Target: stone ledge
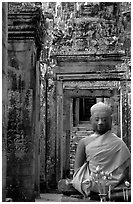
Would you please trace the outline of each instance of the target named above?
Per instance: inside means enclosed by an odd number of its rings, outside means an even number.
[[[104,60],[108,61],[107,60],[119,61],[123,61],[123,57],[126,55],[121,53],[104,54],[89,54],[85,53],[87,54],[81,54],[65,55],[58,55],[60,54],[55,55],[51,55],[51,58],[55,59],[60,62],[68,61],[69,63],[69,61],[74,62],[81,61],[85,62],[92,61],[106,61]]]

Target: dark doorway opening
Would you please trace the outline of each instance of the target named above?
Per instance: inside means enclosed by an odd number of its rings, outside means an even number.
[[[86,97],[84,98],[80,98],[79,103],[79,122],[82,121],[90,121],[91,114],[90,110],[92,106],[96,103],[96,98],[88,97],[90,98]]]
[[[79,124],[83,124],[87,122],[87,123],[90,122],[91,113],[90,110],[92,106],[96,103],[96,97],[81,97],[79,98],[73,98],[73,126],[75,127],[79,125]]]

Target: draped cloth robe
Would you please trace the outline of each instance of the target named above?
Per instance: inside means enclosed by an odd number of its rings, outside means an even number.
[[[74,188],[87,197],[90,193],[90,191],[96,192],[100,192],[99,191],[95,182],[90,181],[90,182],[85,183],[83,182],[87,179],[89,180],[89,178],[92,173],[95,174],[96,172],[96,167],[98,166],[100,167],[102,171],[107,172],[107,171],[112,174],[112,179],[109,181],[112,189],[119,184],[119,182],[123,179],[126,168],[130,166],[130,152],[126,145],[122,140],[122,139],[118,137],[113,133],[109,131],[104,134],[99,136],[95,133],[89,136],[88,136],[85,148],[86,157],[86,161],[74,174],[72,182]]]

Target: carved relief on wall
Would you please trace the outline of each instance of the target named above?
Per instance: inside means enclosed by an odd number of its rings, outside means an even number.
[[[65,81],[63,84],[63,89],[67,89],[70,88],[68,89],[73,88],[71,89],[75,88],[82,89],[87,89],[92,88],[90,89],[94,88],[93,89],[97,88],[99,89],[106,88],[110,89],[114,88],[118,88],[119,86],[119,82],[117,81]]]

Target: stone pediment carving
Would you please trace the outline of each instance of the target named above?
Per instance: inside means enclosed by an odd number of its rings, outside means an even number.
[[[130,8],[130,4],[113,2],[88,2],[74,3],[68,4],[70,3],[65,3],[60,5],[60,12],[57,9],[57,13],[60,13],[54,20],[55,26],[54,25],[52,40],[53,38],[53,47],[51,55],[56,54],[66,55],[79,54],[104,54],[106,53],[111,54],[115,54],[119,53],[124,54],[130,53],[130,46],[131,24],[130,15],[131,17]]]
[[[44,42],[44,38],[46,34],[45,19],[40,5],[37,6],[36,3],[29,3],[31,2],[23,3],[16,2],[11,2],[7,4],[9,4],[8,13],[8,40],[35,40],[35,42],[39,52],[40,52],[41,49]]]

